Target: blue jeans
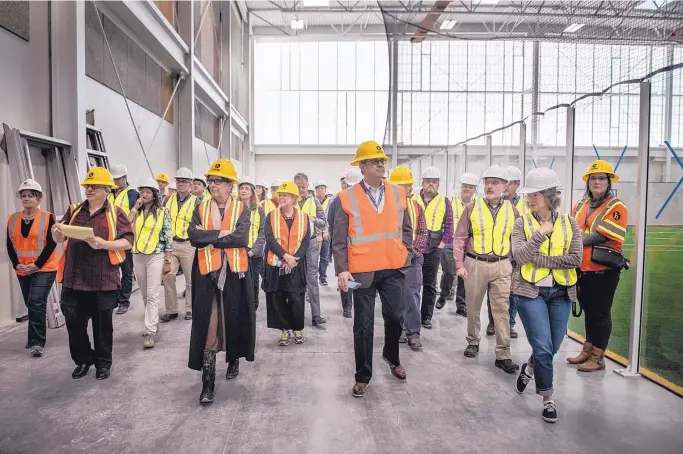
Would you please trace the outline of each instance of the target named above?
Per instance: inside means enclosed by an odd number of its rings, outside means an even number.
[[[327,268],[329,264],[330,260],[330,255],[331,251],[330,246],[330,240],[323,240],[321,246],[319,261],[319,274],[320,278],[327,278]]]
[[[537,394],[544,396],[553,396],[553,357],[557,353],[566,333],[571,304],[565,287],[558,285],[552,287],[539,287],[539,296],[533,299],[513,294],[527,337],[532,347],[532,355],[529,361],[529,366],[533,367]]]
[[[54,282],[56,277],[56,272],[39,272],[24,276],[17,275],[20,285],[25,304],[28,310],[28,343],[29,347],[37,346],[44,347],[46,342],[46,315],[47,301]]]

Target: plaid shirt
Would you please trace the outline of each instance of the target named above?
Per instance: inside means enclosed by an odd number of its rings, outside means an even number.
[[[413,243],[413,255],[416,257],[429,253],[431,249],[429,245],[429,236],[426,224],[426,220],[423,208],[419,204],[415,203],[417,207],[417,215],[418,223],[417,230],[414,236]],[[409,198],[408,203],[414,203]]]
[[[63,285],[68,288],[83,291],[110,291],[117,290],[120,286],[119,266],[111,264],[108,251],[92,249],[85,241],[70,239],[67,246]],[[105,211],[109,204],[106,200],[104,206],[91,216],[88,207],[88,201],[85,202],[71,225],[86,227],[92,227],[95,235],[108,240],[109,230]],[[133,245],[134,235],[130,222],[122,209],[117,207],[117,239],[125,238]],[[68,223],[72,217],[70,211],[65,214],[61,222]]]

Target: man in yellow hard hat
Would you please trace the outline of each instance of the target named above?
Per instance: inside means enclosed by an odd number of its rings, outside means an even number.
[[[53,225],[52,236],[57,243],[65,243],[58,267],[57,280],[62,284],[61,307],[66,321],[71,356],[76,365],[72,375],[73,380],[86,376],[92,364],[97,368],[96,379],[109,378],[112,362],[113,326],[112,314],[117,305],[117,292],[121,284],[118,265],[125,260],[125,252],[130,250],[134,241],[134,234],[129,220],[121,208],[112,204],[108,199],[113,183],[111,175],[107,169],[95,166],[89,170],[82,184],[85,189],[86,200],[73,210],[69,210],[60,223]],[[81,241],[68,241],[62,229],[65,224],[93,229],[94,237]],[[88,332],[88,323],[91,317],[94,346],[92,351]]]
[[[389,366],[392,374],[400,380],[406,380],[406,373],[399,359],[399,341],[405,309],[405,275],[410,268],[413,237],[413,230],[404,189],[385,180],[385,165],[387,158],[381,145],[369,140],[358,147],[352,166],[359,166],[363,177],[361,182],[339,193],[340,205],[335,216],[332,240],[333,257],[340,289],[346,291],[354,284],[354,343],[356,371],[352,395],[356,397],[364,397],[372,375],[375,300],[378,292],[381,300],[385,331],[385,343],[382,357]]]
[[[165,200],[166,195],[166,189],[170,181],[168,175],[164,173],[160,173],[154,178],[158,186],[159,192],[159,196],[161,204],[163,205]]]

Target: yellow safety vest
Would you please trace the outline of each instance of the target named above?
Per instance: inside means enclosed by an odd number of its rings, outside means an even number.
[[[205,189],[203,195],[203,200],[210,200],[212,197],[209,190],[207,189]]]
[[[507,256],[510,251],[510,239],[514,224],[515,218],[512,204],[506,200],[502,200],[494,222],[492,213],[485,200],[481,198],[477,198],[474,202],[473,208],[470,217],[472,228],[472,242],[473,248],[476,254],[494,254],[500,256]]]
[[[466,204],[461,200],[459,196],[454,196],[451,201],[452,210],[453,214],[453,222],[454,230],[458,223],[463,211]],[[473,195],[471,201],[474,201],[477,197]]]
[[[515,207],[518,211],[519,215],[523,216],[531,213],[528,207],[526,199],[522,196],[520,196]]]
[[[171,223],[173,235],[173,238],[188,239],[188,230],[192,217],[197,198],[196,196],[190,195],[189,197],[179,209],[178,197],[177,193],[166,201],[166,207],[169,211],[171,218]]]
[[[315,198],[309,197],[304,203],[301,207],[301,211],[309,215],[310,218],[315,219],[317,214],[316,207]]]
[[[571,227],[570,219],[568,214],[562,214],[557,217],[554,224],[554,229],[549,239],[546,234],[544,242],[541,245],[538,251],[540,255],[549,256],[561,256],[569,253],[571,243],[573,234]],[[548,276],[552,272],[554,280],[559,284],[565,286],[572,286],[576,284],[577,280],[577,273],[576,269],[567,269],[551,270],[547,268],[537,268],[533,262],[525,263],[521,268],[521,275],[527,281],[535,284]],[[523,216],[524,222],[524,230],[527,241],[531,238],[535,231],[539,229],[540,225],[534,216],[530,215]]]
[[[419,193],[413,196],[413,198],[423,209],[427,226],[427,230],[435,232],[439,232],[443,231],[444,225],[444,220],[446,213],[446,198],[438,194],[425,206],[424,201]]]
[[[266,215],[267,215],[272,211],[277,208],[273,201],[270,199],[265,199],[263,202],[263,208]]]
[[[130,206],[128,194],[132,189],[129,185],[123,189],[115,196],[110,192],[110,203],[112,203],[116,206],[120,207],[124,212],[127,216],[130,212],[131,208]]]
[[[328,205],[329,207],[330,198],[326,198],[322,203],[323,210],[327,213]]]
[[[165,213],[165,208],[158,208],[155,217],[151,212],[146,214],[140,212],[136,217],[134,225],[135,239],[132,251],[133,253],[149,255],[155,251],[160,241],[160,235],[163,225]]]
[[[248,248],[252,248],[254,243],[257,239],[261,221],[258,206],[254,209],[250,210],[250,224]]]
[[[416,201],[411,199],[412,200],[408,200],[407,206],[411,222],[413,234],[413,241],[415,238],[417,233],[418,227],[418,221],[419,209]]]

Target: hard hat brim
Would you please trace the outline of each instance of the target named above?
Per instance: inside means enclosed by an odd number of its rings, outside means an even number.
[[[42,190],[34,189],[30,188],[26,188],[24,189],[18,190],[15,192],[16,198],[21,199],[21,192],[27,190],[31,190],[37,192],[42,196],[43,194]]]
[[[281,191],[276,191],[276,193],[278,196],[278,198],[280,194],[286,194],[295,196],[297,199],[297,201],[301,201],[302,199],[302,197],[298,194],[299,193],[295,194],[291,192]]]
[[[207,180],[210,176],[214,176],[222,178],[226,178],[232,181],[233,183],[238,185],[242,183],[237,179],[235,178],[226,177],[217,173],[212,173],[210,172],[204,175]],[[208,185],[208,180],[207,182],[207,187]]]
[[[399,185],[408,184],[415,184],[415,180],[393,180],[389,179],[389,182],[393,184]]]
[[[521,188],[517,190],[517,193],[525,195],[539,192],[553,188],[557,190],[562,190],[562,186],[560,185],[549,185],[539,188]]]
[[[589,176],[596,173],[606,173],[607,175],[611,175],[610,180],[611,184],[619,181],[619,179],[618,175],[614,174],[610,174],[609,172],[599,171],[595,171],[597,172],[590,172],[585,174],[582,178],[583,182],[588,182]]]
[[[351,166],[355,166],[357,167],[363,161],[377,159],[383,159],[385,162],[388,161],[388,157],[383,153],[376,153],[376,154],[365,156],[361,158],[356,159],[350,163]]]

